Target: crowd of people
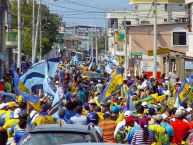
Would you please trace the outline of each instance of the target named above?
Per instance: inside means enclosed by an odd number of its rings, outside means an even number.
[[[186,140],[193,127],[193,119],[192,110],[193,106],[191,96],[193,90],[190,88],[188,101],[181,103],[180,106],[175,106],[177,94],[181,84],[179,78],[176,78],[176,82],[172,84],[169,78],[164,75],[158,80],[152,77],[148,78],[148,76],[144,73],[139,76],[128,76],[123,82],[121,89],[107,101],[98,103],[96,99],[101,96],[107,85],[109,85],[109,79],[113,76],[105,73],[103,64],[95,65],[89,71],[86,63],[82,66],[68,62],[64,62],[59,65],[56,75],[52,80],[57,87],[59,79],[58,76],[62,76],[62,84],[64,96],[56,105],[52,106],[53,97],[41,90],[36,91],[36,95],[40,97],[41,110],[34,109],[32,105],[24,100],[20,95],[15,100],[11,100],[4,96],[0,96],[0,144],[5,145],[11,137],[17,145],[22,136],[29,127],[47,124],[60,124],[64,125],[69,124],[90,125],[94,126],[105,143],[117,143],[137,145],[148,145],[153,144],[157,145],[182,144],[191,144],[191,142],[187,142]],[[5,75],[4,79],[0,83],[0,91],[14,93],[13,78],[11,71]],[[100,73],[104,75],[104,79],[84,78],[80,75],[84,72],[89,72]]]

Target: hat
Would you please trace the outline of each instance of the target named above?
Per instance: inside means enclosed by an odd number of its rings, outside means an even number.
[[[125,118],[130,116],[134,116],[132,112],[128,110],[128,111],[125,112],[124,115]]]
[[[112,113],[117,113],[115,112],[121,111],[119,110],[123,107],[119,106],[113,106],[111,110]]]
[[[130,117],[125,118],[125,122],[128,123],[132,122],[136,120],[135,118],[130,116]]]
[[[98,80],[98,83],[101,83],[101,80]]]
[[[166,114],[162,114],[163,121],[164,119],[165,121],[168,117],[168,115]]]
[[[20,115],[21,110],[22,109],[18,108],[14,110],[14,118],[19,118],[19,113]]]
[[[179,110],[176,110],[175,114],[175,118],[178,119],[182,118],[183,116],[183,111],[178,109]]]
[[[143,127],[146,125],[148,125],[148,119],[144,118],[140,118],[142,119],[139,119],[139,125]]]
[[[92,99],[87,103],[92,104],[96,104],[94,100]]]
[[[161,114],[157,114],[155,118],[156,121],[162,121],[163,120],[163,116]]]
[[[148,103],[147,102],[143,102],[141,105],[144,107],[147,107]]]
[[[9,108],[11,108],[15,107],[16,103],[15,105],[15,102],[9,102],[8,104]]]

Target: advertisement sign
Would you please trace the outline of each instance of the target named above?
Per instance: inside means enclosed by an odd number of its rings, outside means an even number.
[[[130,52],[130,58],[133,59],[142,59],[142,52]]]
[[[193,61],[185,61],[185,69],[188,70],[193,70]]]
[[[169,48],[158,48],[157,53],[157,55],[168,55],[169,53]],[[149,50],[148,52],[148,56],[153,56],[154,55],[154,51],[153,50]]]
[[[145,72],[153,72],[154,68],[154,57],[152,56],[143,55],[142,57],[141,66],[141,70]],[[159,63],[157,63],[157,71],[160,71],[160,67]],[[157,58],[157,62],[161,62],[160,61],[160,59],[158,56]]]

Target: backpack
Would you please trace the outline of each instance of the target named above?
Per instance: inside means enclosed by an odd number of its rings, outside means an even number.
[[[125,126],[123,126],[117,131],[116,135],[116,139],[118,143],[124,143],[124,140],[127,134],[126,131]]]

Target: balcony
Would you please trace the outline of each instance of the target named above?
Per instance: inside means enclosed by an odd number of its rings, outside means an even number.
[[[8,31],[10,32],[6,32],[6,48],[13,48],[17,47],[17,35],[18,37],[17,32]]]

